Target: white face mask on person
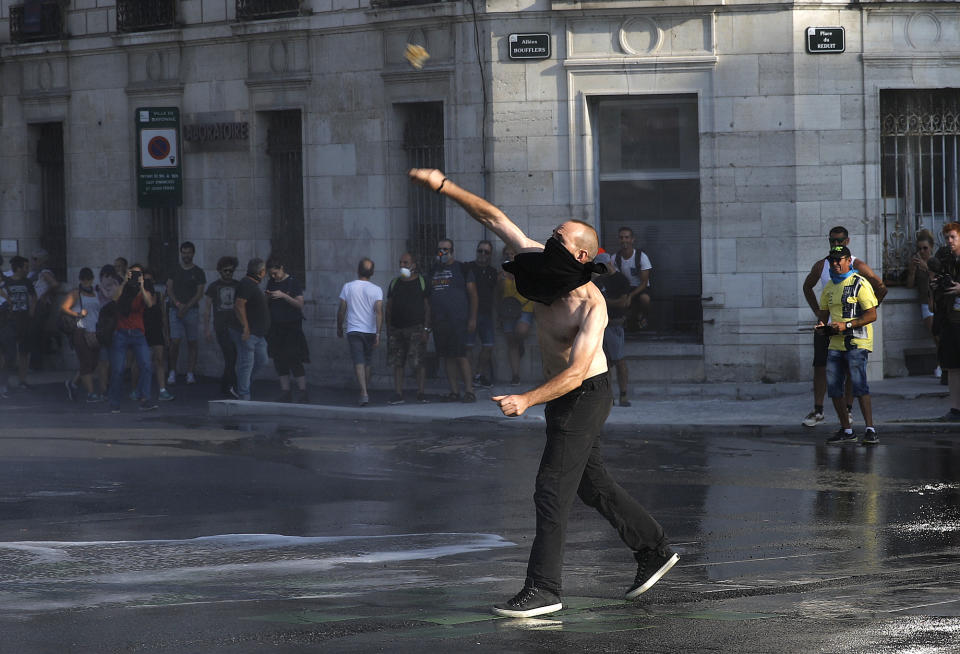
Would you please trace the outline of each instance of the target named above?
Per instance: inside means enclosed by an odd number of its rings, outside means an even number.
[[[400,269],[400,273],[401,277],[405,278],[409,278],[412,274],[412,270],[409,268],[405,267],[401,267]]]

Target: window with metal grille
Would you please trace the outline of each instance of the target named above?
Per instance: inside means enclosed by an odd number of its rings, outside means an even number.
[[[278,18],[296,16],[301,12],[301,0],[237,0],[236,5],[237,20],[254,20]]]
[[[629,227],[634,232],[634,249],[643,251],[651,261],[650,294],[652,302],[645,328],[627,334],[632,339],[702,342],[700,235],[700,185],[698,107],[696,95],[660,95],[604,98],[594,99],[592,108],[596,121],[601,245],[614,256],[619,248],[618,233],[621,227]]]
[[[15,43],[52,40],[60,39],[65,37],[64,22],[64,3],[60,0],[27,0],[18,6],[10,6],[9,11],[10,40]]]
[[[403,136],[402,147],[406,155],[406,168],[429,168],[444,169],[444,123],[442,102],[398,104],[395,108],[402,114]],[[446,237],[445,203],[442,197],[421,186],[408,184],[408,233],[406,247],[416,260],[420,270],[425,272],[430,269],[438,241]]]
[[[48,266],[54,273],[58,279],[66,279],[66,247],[67,239],[66,230],[65,197],[64,150],[62,123],[47,123],[34,126],[38,130],[37,153],[37,160],[40,170],[40,203],[42,231],[40,237],[41,247],[49,253]]]
[[[267,152],[270,158],[271,190],[271,257],[280,259],[288,273],[296,277],[305,287],[307,283],[305,275],[305,243],[303,187],[302,140],[302,120],[300,110],[270,111],[267,135]]]
[[[133,32],[173,28],[175,24],[176,9],[175,0],[117,0],[117,32]]]
[[[945,223],[958,220],[958,172],[960,124],[960,89],[937,89],[933,90],[885,90],[880,92],[881,146],[881,208],[884,232],[883,253],[884,277],[894,284],[903,278],[915,250],[917,230],[930,229],[938,243],[942,244],[941,228]]]

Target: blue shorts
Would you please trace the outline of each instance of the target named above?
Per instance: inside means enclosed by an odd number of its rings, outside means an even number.
[[[869,351],[862,349],[854,349],[849,351],[829,350],[827,354],[826,370],[827,380],[827,393],[830,398],[844,398],[847,372],[849,370],[854,397],[860,397],[869,395],[869,387],[867,381],[866,368]]]
[[[523,323],[527,324],[529,326],[533,324],[533,312],[525,312],[527,311],[521,313],[520,317],[514,320],[502,320],[501,325],[502,329],[505,334],[509,334],[514,332],[518,324]]]
[[[352,361],[354,365],[363,365],[370,366],[372,362],[372,353],[377,334],[372,333],[354,332],[348,332],[347,337]]]
[[[199,335],[199,307],[195,306],[187,311],[181,319],[177,315],[177,310],[174,306],[168,310],[170,332],[170,340],[181,340],[185,337],[188,342],[197,342]]]
[[[624,327],[621,325],[608,325],[605,329],[603,339],[603,350],[608,361],[613,362],[617,362],[621,360],[623,355],[624,336]]]
[[[494,346],[494,325],[492,315],[486,315],[480,314],[477,319],[476,331],[467,335],[466,343],[469,348],[475,346],[477,334],[479,335],[481,346],[491,348]]]

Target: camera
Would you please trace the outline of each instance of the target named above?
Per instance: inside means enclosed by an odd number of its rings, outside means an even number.
[[[826,324],[821,326],[815,327],[815,334],[822,336],[833,336],[839,332],[829,324]]]
[[[947,291],[955,282],[952,275],[943,271],[943,266],[941,261],[935,257],[930,259],[927,263],[930,274],[930,278],[929,283],[931,291],[935,294],[941,294]]]
[[[142,277],[142,272],[138,270],[132,270],[130,273],[130,279],[133,280],[138,280]]]

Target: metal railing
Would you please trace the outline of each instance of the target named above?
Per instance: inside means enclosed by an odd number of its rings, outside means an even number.
[[[117,32],[134,32],[167,29],[175,27],[176,11],[176,5],[175,0],[117,0]]]
[[[884,225],[883,261],[885,279],[894,283],[904,276],[915,250],[917,230],[927,229],[941,242],[940,232],[943,224],[960,219],[960,185],[957,180],[960,169],[960,89],[939,89],[935,90],[881,91],[881,208]]]
[[[12,42],[17,43],[52,40],[57,40],[65,37],[63,4],[58,0],[29,0],[18,6],[11,6],[9,12],[10,36]]]
[[[301,0],[236,0],[236,15],[238,20],[242,21],[289,17],[298,16],[301,12]]]

